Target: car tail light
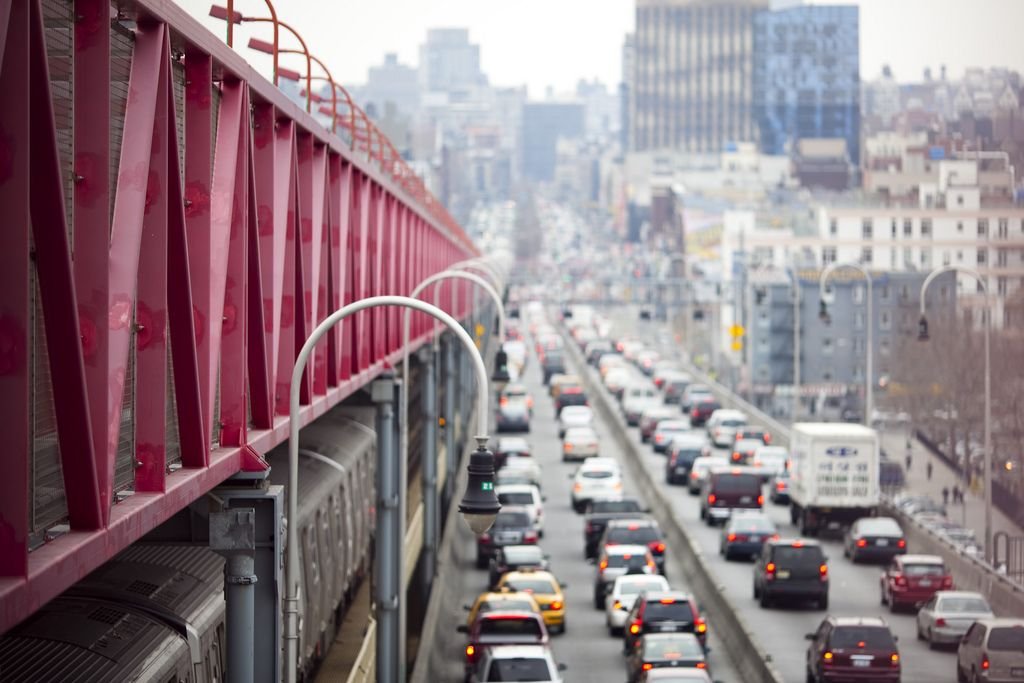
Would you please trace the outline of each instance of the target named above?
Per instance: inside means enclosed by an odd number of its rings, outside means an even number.
[[[717,428],[716,428],[715,432],[715,436],[719,436],[721,433],[721,429]]]
[[[770,444],[771,440],[771,434],[766,432],[763,436],[763,440],[766,445]]]
[[[583,487],[581,483],[575,483],[573,488],[574,492],[578,493],[582,491]]]
[[[906,540],[902,538],[898,540],[897,545],[900,548],[906,548]]]
[[[659,600],[660,604],[669,605],[673,604],[675,603],[675,599],[671,598],[664,598]]]
[[[559,610],[563,608],[563,603],[560,601],[554,601],[550,603],[549,608],[553,610]]]
[[[988,670],[990,667],[990,662],[987,656],[987,653],[982,652],[981,670]]]
[[[765,576],[766,580],[774,580],[775,577],[776,567],[775,563],[770,562],[765,565]]]
[[[500,400],[500,406],[504,406],[508,405],[509,399],[508,401],[508,397],[503,396]]]
[[[763,506],[764,502],[764,496],[762,495],[758,495],[757,502],[759,506]]]
[[[821,564],[819,567],[819,573],[821,580],[826,580],[828,577],[828,568],[827,564]]]
[[[890,656],[890,661],[891,665],[895,666],[899,666],[900,658],[898,653],[892,653]]]
[[[621,601],[619,600],[615,600],[612,605],[612,609],[617,610],[617,609],[621,609],[622,605]]]
[[[661,553],[665,551],[666,547],[663,542],[649,542],[648,545],[652,552]]]
[[[704,662],[700,662],[696,663],[695,668],[700,669],[706,669],[706,663]]]
[[[644,671],[648,671],[652,669],[653,669],[653,664],[648,662],[644,662],[642,665],[642,670]]]
[[[893,577],[894,583],[899,586],[907,586],[907,580],[905,576],[901,574],[895,574]]]
[[[709,504],[715,504],[717,497],[715,494],[709,494],[707,498]]]
[[[776,489],[777,491],[781,491],[785,489],[785,485],[783,482],[779,481],[777,482],[776,483]]]
[[[655,437],[655,442],[659,444],[663,442],[665,437],[664,434],[656,434]]]
[[[861,548],[866,547],[867,543],[868,542],[864,539],[858,539],[856,542],[856,546]]]
[[[943,589],[952,589],[953,585],[953,580],[952,576],[944,576],[942,584]]]
[[[569,452],[573,451],[573,447],[572,443],[565,443],[563,447],[564,451]]]
[[[595,529],[594,525],[590,522],[586,523],[585,531],[587,534],[592,533]]]
[[[829,664],[833,663],[834,657],[833,653],[830,651],[825,651],[822,656],[823,661],[825,664]]]
[[[479,541],[484,544],[486,544],[490,543],[491,539],[490,535],[488,533],[484,533],[479,536]]]
[[[696,417],[699,415],[699,411],[695,406],[691,411],[691,415],[692,417]]]
[[[940,617],[935,620],[935,626],[938,627],[945,627],[947,624],[946,620]]]
[[[732,454],[732,460],[737,461],[739,461],[741,456],[739,452],[734,451]]]
[[[525,543],[536,543],[538,540],[538,536],[537,532],[533,531],[528,531],[523,534],[523,539]]]
[[[466,645],[465,651],[467,659],[472,659],[475,653],[475,647],[472,645]]]
[[[630,624],[629,629],[630,634],[635,635],[639,634],[641,629],[642,621],[636,620]]]
[[[608,564],[607,560],[602,560],[599,565],[599,571],[603,571],[607,568]]]
[[[690,476],[692,477],[690,478],[696,480],[698,477],[698,475],[696,471],[692,471]]]
[[[728,542],[732,542],[736,541],[738,537],[737,534],[733,533],[729,533],[727,536],[727,540]]]
[[[528,396],[526,399],[526,403],[528,408],[532,409],[533,405],[533,401],[532,397]]]
[[[616,482],[613,486],[612,488],[617,490],[621,490],[622,488],[622,483],[620,482]]]
[[[771,535],[771,540],[777,541],[781,538],[780,534],[777,533],[772,536]]]
[[[696,630],[698,634],[705,634],[707,631],[707,625],[706,620],[702,617],[698,617],[695,623]]]

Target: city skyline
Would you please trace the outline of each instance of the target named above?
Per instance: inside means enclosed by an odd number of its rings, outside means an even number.
[[[427,4],[413,0],[393,0],[361,7],[354,21],[324,21],[323,4],[301,1],[279,8],[279,15],[301,32],[315,54],[327,63],[338,80],[347,83],[364,83],[369,67],[380,64],[387,52],[395,52],[404,64],[417,65],[419,49],[429,28],[468,27],[471,41],[480,45],[482,70],[496,86],[528,85],[531,98],[541,99],[550,86],[556,92],[573,91],[578,80],[597,78],[612,88],[620,81],[622,38],[635,27],[635,0],[604,0],[601,13],[593,13],[593,4],[582,0],[559,0],[543,4],[530,0],[506,6],[463,0],[441,0]],[[1024,3],[1013,0],[900,0],[860,0],[834,3],[810,2],[805,4],[852,4],[861,7],[861,78],[868,81],[879,75],[883,64],[889,64],[899,81],[919,81],[928,66],[936,77],[944,63],[951,78],[959,77],[967,67],[1007,67],[1024,72],[1024,53],[1017,46],[1014,28],[1024,24]],[[261,71],[269,74],[269,58],[243,47],[251,35],[266,39],[266,27],[236,27],[240,52]],[[208,17],[209,3],[198,0],[176,0],[184,9],[219,36],[224,36],[224,23]],[[236,4],[236,10],[259,15],[265,11],[261,3]],[[300,60],[292,56],[284,61],[293,68]]]

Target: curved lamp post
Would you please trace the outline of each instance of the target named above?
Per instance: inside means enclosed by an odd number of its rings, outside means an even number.
[[[826,266],[821,273],[819,281],[820,301],[819,319],[826,324],[830,324],[831,320],[827,309],[826,296],[826,288],[828,279],[834,272],[844,268],[852,269],[863,274],[867,283],[866,295],[867,299],[866,314],[867,318],[866,335],[865,421],[866,425],[870,427],[874,406],[873,347],[873,308],[872,279],[868,270],[859,264],[851,262],[833,263]]]
[[[984,515],[985,531],[984,551],[986,560],[991,563],[993,557],[992,550],[992,450],[991,427],[991,384],[990,335],[992,310],[987,283],[978,271],[970,267],[955,265],[946,265],[938,268],[929,273],[922,285],[920,297],[919,341],[929,341],[928,322],[926,316],[926,291],[930,284],[940,275],[947,272],[958,272],[974,277],[981,288],[984,296],[986,320],[984,326],[984,447],[983,466],[985,471],[984,478]],[[969,450],[965,448],[965,459]]]
[[[295,682],[298,650],[298,589],[299,561],[298,538],[298,487],[300,387],[308,360],[316,345],[326,333],[342,320],[361,310],[381,306],[396,306],[414,309],[432,316],[447,326],[470,353],[478,383],[477,449],[472,455],[468,466],[469,478],[467,490],[458,508],[475,534],[484,533],[492,525],[500,506],[493,489],[494,468],[493,456],[487,448],[488,382],[485,364],[471,337],[453,317],[429,303],[401,296],[375,296],[351,303],[337,310],[318,325],[304,343],[296,358],[290,382],[289,409],[289,446],[287,552],[286,576],[287,592],[285,614],[286,666],[286,680],[291,683]]]

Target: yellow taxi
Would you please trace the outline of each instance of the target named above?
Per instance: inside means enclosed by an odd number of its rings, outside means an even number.
[[[566,608],[564,595],[562,591],[563,585],[548,571],[529,569],[523,569],[506,573],[499,582],[498,589],[504,588],[508,590],[527,593],[531,594],[539,605],[545,624],[552,630],[564,633],[566,628]]]
[[[543,616],[540,606],[532,594],[525,592],[518,592],[507,589],[496,591],[489,591],[480,594],[472,605],[466,605],[465,609],[469,611],[467,622],[471,627],[479,614],[487,612],[510,611],[529,611]]]

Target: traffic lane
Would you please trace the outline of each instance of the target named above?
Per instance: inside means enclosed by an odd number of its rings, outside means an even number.
[[[576,514],[571,507],[571,477],[579,464],[561,462],[561,441],[558,436],[554,408],[536,363],[530,363],[523,380],[534,399],[535,407],[528,440],[543,468],[545,480],[545,533],[541,543],[550,560],[553,573],[566,585],[567,633],[551,637],[555,660],[569,665],[566,680],[581,681],[625,680],[626,673],[621,638],[609,636],[604,611],[593,608],[593,585],[596,568],[583,558],[583,515]],[[712,633],[709,666],[717,680],[739,681],[737,674]],[[609,426],[598,420],[594,425],[602,448],[601,455],[622,459],[622,454],[614,449]],[[665,576],[673,588],[685,589],[686,583],[681,571],[668,559]],[[624,466],[624,493],[643,500]]]
[[[763,609],[754,601],[752,593],[753,571],[750,563],[725,561],[718,553],[721,527],[710,528],[699,518],[699,498],[688,494],[686,487],[670,486],[664,483],[665,456],[655,454],[649,445],[642,443],[637,429],[630,428],[630,437],[643,454],[643,464],[667,492],[677,518],[684,522],[717,576],[721,578],[720,589],[733,600],[743,619],[757,636],[787,680],[799,680],[805,673],[806,633],[813,632],[827,613],[842,616],[879,616],[884,617],[898,638],[905,680],[951,680],[955,671],[955,650],[933,651],[916,638],[915,615],[909,611],[892,614],[879,603],[879,579],[883,565],[854,565],[843,557],[841,541],[823,539],[830,570],[830,603],[828,611],[819,611],[809,605],[792,604],[781,608]],[[765,510],[784,536],[798,536],[798,531],[789,521],[788,506],[776,506],[769,503]],[[644,381],[643,374],[633,368],[634,380]],[[704,429],[695,429],[695,433],[704,434]],[[726,450],[716,449],[718,453],[725,455]]]
[[[553,405],[542,382],[535,363],[530,363],[523,380],[535,399],[535,410],[528,439],[537,458],[545,470],[545,535],[540,544],[550,556],[552,568],[559,580],[567,584],[566,595],[568,628],[566,634],[554,636],[552,642],[556,660],[568,664],[568,680],[625,680],[624,659],[621,655],[621,639],[608,636],[603,611],[593,609],[592,595],[595,567],[583,559],[583,516],[573,513],[570,502],[570,478],[577,464],[561,462],[561,441],[558,437]],[[720,652],[724,652],[712,635],[709,663],[717,679],[728,681],[738,680],[735,670]],[[604,449],[602,454],[621,459],[621,454],[609,449],[612,440],[607,425],[598,422],[595,426]],[[686,583],[680,571],[669,561],[666,576],[673,587],[685,589]],[[627,495],[637,495],[634,483],[627,475],[624,480],[624,489]]]

